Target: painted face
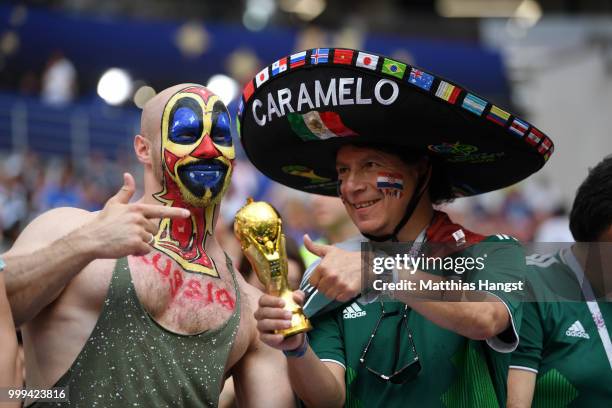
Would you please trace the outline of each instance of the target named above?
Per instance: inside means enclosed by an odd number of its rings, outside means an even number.
[[[230,182],[235,152],[230,130],[230,118],[227,109],[218,97],[203,87],[193,86],[182,90],[174,95],[165,106],[162,118],[161,142],[164,176],[167,182],[171,182],[178,186],[183,200],[194,207],[205,207],[219,202],[224,194]]]
[[[339,191],[347,212],[359,230],[367,234],[382,235],[391,233],[403,215],[406,207],[414,190],[418,176],[416,168],[409,166],[396,156],[391,154],[372,149],[352,146],[344,146],[338,152],[336,160],[336,167],[340,184]]]

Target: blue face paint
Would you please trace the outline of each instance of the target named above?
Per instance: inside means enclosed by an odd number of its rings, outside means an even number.
[[[183,166],[178,169],[178,174],[184,185],[197,196],[203,197],[208,188],[211,192],[214,197],[222,190],[225,176],[229,168],[222,163],[214,161],[210,163],[199,163]]]
[[[202,134],[203,129],[202,116],[202,112],[200,106],[191,99],[184,98],[178,102],[171,116],[172,120],[170,124],[169,134],[169,138],[172,142],[180,144],[191,144],[196,142]]]
[[[232,144],[231,129],[229,113],[222,104],[218,102],[219,103],[215,103],[213,110],[213,121],[211,133],[211,138],[214,143],[223,146],[231,146]]]

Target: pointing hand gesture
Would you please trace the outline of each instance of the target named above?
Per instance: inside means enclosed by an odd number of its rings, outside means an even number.
[[[135,191],[135,182],[133,176],[128,173],[124,173],[124,183],[120,190],[106,202],[105,206],[92,221],[81,227],[87,238],[92,240],[95,247],[94,251],[97,258],[118,258],[130,255],[143,255],[149,252],[158,230],[158,224],[155,220],[162,218],[186,218],[190,216],[188,209],[138,203],[128,203]]]

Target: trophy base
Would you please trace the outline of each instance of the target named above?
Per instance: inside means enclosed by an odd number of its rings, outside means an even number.
[[[286,329],[278,330],[275,331],[276,334],[282,334],[284,338],[287,338],[297,334],[309,331],[313,328],[309,320],[302,314],[301,310],[297,313],[293,312],[292,319],[292,326]]]

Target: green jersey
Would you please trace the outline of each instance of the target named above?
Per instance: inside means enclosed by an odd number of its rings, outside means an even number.
[[[608,328],[612,326],[612,304],[605,302],[584,301],[580,302],[541,302],[523,303],[523,322],[520,331],[520,344],[512,356],[511,368],[537,372],[535,389],[532,406],[536,408],[569,407],[603,407],[612,405],[612,349]],[[591,289],[578,262],[570,249],[564,249],[555,254],[535,256],[528,258],[530,281],[541,288],[559,288],[576,293]],[[587,293],[585,299],[592,297]]]
[[[367,369],[372,369],[380,373],[388,374],[412,361],[414,357],[401,321],[404,305],[399,302],[384,302],[385,312],[397,310],[398,314],[383,319],[373,340],[364,363],[360,363],[360,358],[379,318],[383,305],[378,301],[369,303],[362,297],[337,307],[324,307],[322,312],[310,318],[314,328],[308,335],[312,349],[322,361],[335,363],[345,367],[346,406],[351,408],[362,407],[401,407],[410,406],[433,407],[494,407],[505,406],[507,373],[510,355],[518,343],[517,329],[520,322],[520,303],[504,292],[492,292],[501,299],[509,310],[512,322],[508,330],[496,337],[483,341],[474,341],[438,326],[414,311],[408,311],[408,328],[412,334],[415,348],[422,368],[416,377],[402,384],[387,383]],[[486,269],[466,278],[467,282],[482,279],[505,281],[523,279],[526,268],[523,249],[515,240],[506,236],[491,236],[465,250],[475,257],[484,251],[488,252]],[[504,241],[494,252],[486,251],[492,247],[483,243],[494,243]],[[398,342],[398,329],[400,333],[399,357],[396,362],[395,348]],[[318,301],[311,296],[305,308],[307,314],[311,305]],[[352,250],[359,250],[359,245],[353,244]],[[352,249],[345,244],[344,249]]]

